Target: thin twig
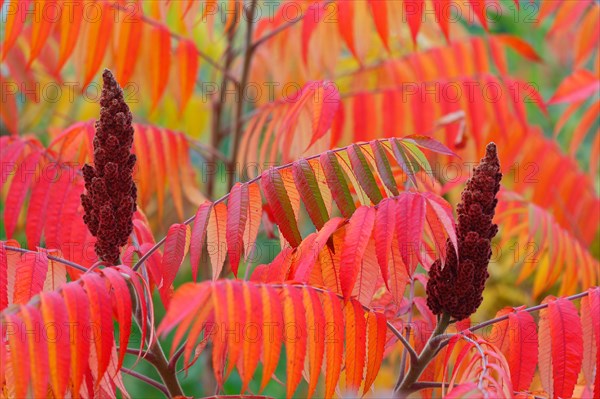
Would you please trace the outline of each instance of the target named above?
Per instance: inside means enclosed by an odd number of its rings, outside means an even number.
[[[254,49],[252,45],[252,36],[254,25],[254,16],[257,0],[251,0],[249,11],[247,17],[246,44],[246,49],[244,57],[241,81],[238,86],[238,95],[235,114],[235,122],[233,131],[233,135],[231,139],[231,157],[229,165],[231,171],[235,171],[235,164],[237,160],[243,125],[241,122],[244,105],[244,97],[249,75]],[[235,173],[231,172],[228,176],[228,192],[232,188],[235,178]]]
[[[78,270],[85,273],[89,270],[83,266],[65,259],[53,256],[54,255],[47,255],[48,259],[61,263]],[[5,244],[4,248],[11,251],[23,253],[33,253],[37,254],[41,252],[35,251],[27,249],[17,247],[7,246]]]
[[[437,337],[441,342],[440,349],[447,345],[451,338],[460,334],[464,334],[468,332],[474,332],[489,326],[508,319],[510,314],[507,314],[493,319],[491,319],[461,331],[455,334],[446,334],[445,336],[441,336]],[[548,307],[550,303],[545,303],[521,310],[521,312],[526,312],[530,313],[544,309]],[[579,299],[589,295],[588,291],[587,291],[565,297],[561,298],[571,301]]]
[[[165,386],[159,382],[152,379],[142,374],[128,368],[122,367],[121,370],[122,372],[138,379],[155,388],[163,393],[166,397],[170,397],[169,392]]]

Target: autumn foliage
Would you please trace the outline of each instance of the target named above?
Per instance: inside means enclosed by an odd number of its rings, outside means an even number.
[[[600,297],[598,164],[600,156],[598,126],[600,7],[596,1],[371,1],[222,1],[0,0],[2,103],[0,109],[1,198],[0,255],[0,397],[189,397],[263,395],[267,397],[553,398],[600,397]]]

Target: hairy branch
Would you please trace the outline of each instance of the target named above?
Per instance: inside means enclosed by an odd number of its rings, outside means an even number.
[[[144,375],[128,368],[122,367],[121,370],[122,372],[140,380],[162,392],[165,396],[170,397],[169,392],[167,388],[162,384],[156,381],[151,378]]]
[[[87,272],[88,270],[86,267],[62,258],[56,257],[52,255],[47,255],[47,258],[53,261],[58,262],[83,272]],[[8,246],[4,246],[5,249],[16,252],[25,253],[39,253],[39,251],[35,251],[27,249],[16,247]]]

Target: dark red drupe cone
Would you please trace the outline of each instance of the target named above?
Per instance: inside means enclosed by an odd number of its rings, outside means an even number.
[[[495,143],[490,143],[486,148],[486,154],[474,171],[474,175],[467,183],[462,193],[461,203],[457,206],[458,221],[457,226],[458,260],[449,239],[446,244],[448,257],[443,267],[440,259],[436,260],[430,268],[427,289],[427,304],[434,314],[448,313],[457,320],[465,319],[476,311],[483,299],[482,294],[489,274],[487,269],[491,254],[491,241],[498,231],[498,226],[492,223],[497,202],[496,195],[499,190],[502,176]]]
[[[133,169],[137,158],[131,152],[134,130],[132,126],[132,115],[123,97],[123,92],[110,71],[106,69],[103,73],[103,87],[100,100],[101,109],[100,117],[95,126],[96,132],[94,140],[94,165],[84,165],[83,170],[86,192],[81,196],[82,204],[85,211],[84,220],[90,231],[97,239],[95,250],[100,259],[114,265],[119,263],[120,248],[126,244],[133,227],[132,217],[136,209],[137,190],[133,178]]]

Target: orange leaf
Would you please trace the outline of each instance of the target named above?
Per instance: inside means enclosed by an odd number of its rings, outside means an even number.
[[[192,272],[192,277],[194,281],[197,281],[197,276],[198,266],[200,262],[203,248],[207,233],[207,229],[212,203],[209,201],[205,201],[198,209],[196,213],[194,223],[191,234],[190,251],[190,260]]]
[[[45,45],[53,25],[53,18],[45,14],[45,12],[53,12],[48,10],[55,10],[59,7],[56,4],[56,0],[36,0],[34,3],[34,9],[39,10],[44,14],[40,19],[36,18],[32,24],[31,39],[31,46],[29,60],[27,64],[27,68],[31,67],[32,62],[37,58]]]
[[[136,4],[132,7],[128,7],[128,10],[133,7],[133,11],[128,11],[126,16],[120,21],[118,41],[116,39],[117,46],[116,53],[114,57],[115,69],[115,76],[120,85],[124,87],[128,84],[136,66],[139,55],[144,24],[141,19],[141,5]]]
[[[325,342],[326,348],[326,361],[325,384],[325,397],[333,397],[337,384],[341,370],[342,361],[344,346],[344,330],[340,327],[344,325],[344,316],[339,298],[333,292],[328,292],[324,297],[324,308],[326,323],[326,338]]]
[[[104,3],[96,3],[101,6],[99,20],[95,19],[87,19],[87,33],[85,37],[85,54],[83,64],[84,77],[83,84],[84,89],[90,83],[97,72],[102,62],[111,37],[111,33],[114,23],[114,10],[110,4]]]
[[[346,369],[346,382],[348,390],[353,393],[358,392],[363,376],[363,371],[365,362],[366,348],[366,323],[363,309],[359,302],[352,300],[346,303],[345,309],[346,349],[345,365]]]
[[[395,199],[385,199],[378,205],[374,227],[374,234],[377,258],[384,282],[389,290],[388,280],[389,276],[388,265],[391,252],[391,247],[396,227],[397,204]]]
[[[242,325],[243,349],[243,362],[239,362],[238,365],[242,381],[242,385],[241,392],[245,392],[253,376],[259,361],[261,348],[261,336],[263,323],[262,312],[261,294],[258,287],[253,284],[243,284],[242,288],[243,292],[243,302],[245,307],[246,323]]]
[[[594,93],[600,89],[600,80],[596,74],[584,69],[578,69],[566,78],[560,85],[552,97],[548,102],[548,104],[568,103],[589,98]]]
[[[243,237],[248,214],[249,198],[248,184],[244,184],[237,182],[231,190],[228,200],[227,207],[228,211],[226,229],[226,234],[227,250],[232,271],[236,279],[239,265],[243,249]]]
[[[97,360],[97,374],[96,381],[99,382],[107,369],[110,361],[113,342],[113,326],[111,314],[111,309],[108,305],[110,300],[105,282],[98,274],[92,273],[84,275],[81,279],[84,283],[84,287],[90,302],[90,320],[97,329],[92,333]]]
[[[83,17],[84,5],[83,0],[61,0],[59,4],[63,7],[63,11],[60,16],[59,26],[60,32],[60,39],[58,60],[55,72],[59,72],[71,55],[79,37],[79,34]],[[67,12],[68,8],[66,8],[67,4],[70,4],[72,8],[72,12]]]
[[[362,259],[372,232],[376,215],[375,208],[365,206],[361,206],[356,211],[348,223],[344,245],[342,251],[340,269],[340,281],[345,300],[349,299],[355,284]]]
[[[403,3],[406,16],[410,30],[413,41],[413,44],[416,48],[416,40],[420,27],[422,21],[422,17],[423,11],[425,5],[423,0],[405,0]]]
[[[122,275],[113,268],[108,267],[103,269],[102,271],[104,275],[110,283],[112,288],[112,302],[117,314],[117,320],[119,324],[119,347],[120,345],[117,369],[121,368],[125,354],[131,330],[131,322],[132,306],[128,286]]]
[[[369,5],[372,13],[375,26],[384,46],[388,52],[390,51],[389,47],[388,38],[389,33],[388,22],[388,18],[387,3],[384,1],[369,0]]]
[[[263,317],[263,325],[267,330],[263,331],[263,374],[259,391],[263,391],[267,384],[270,380],[277,367],[283,338],[283,330],[276,327],[283,326],[283,315],[282,304],[278,294],[275,290],[267,285],[262,285],[260,289],[263,307],[262,311]]]
[[[27,344],[22,338],[21,333],[25,328],[24,322],[15,314],[8,313],[3,316],[5,320],[3,327],[7,330],[6,334],[9,348],[10,348],[11,367],[15,383],[14,390],[15,397],[22,398],[27,397],[29,381],[31,377],[30,372],[30,357]],[[31,357],[35,357],[33,353]]]
[[[2,44],[2,60],[3,62],[9,51],[17,40],[25,22],[28,9],[31,0],[14,0],[7,4],[6,12],[4,18],[5,25],[4,40]]]
[[[49,371],[48,368],[48,351],[46,339],[39,339],[36,333],[31,333],[26,335],[29,347],[30,359],[30,364],[32,388],[33,397],[45,397],[47,392],[48,378]],[[24,321],[25,331],[37,331],[42,325],[42,318],[38,309],[32,306],[21,306],[21,315]],[[23,356],[19,352],[18,356]]]
[[[249,197],[249,201],[247,221],[245,226],[243,239],[245,256],[245,260],[248,261],[253,251],[253,249],[256,245],[256,241],[262,217],[262,197],[258,184],[248,184]]]
[[[40,295],[40,306],[43,317],[44,325],[49,327],[46,330],[48,347],[50,378],[50,382],[54,396],[58,398],[64,396],[68,385],[71,354],[69,346],[70,339],[70,333],[68,328],[60,328],[56,327],[52,328],[49,326],[67,326],[68,322],[67,309],[62,297],[57,292],[45,292]]]
[[[365,382],[363,392],[363,396],[367,393],[374,381],[379,371],[383,358],[386,340],[387,326],[387,321],[385,316],[381,313],[367,313],[367,339],[368,345]]]
[[[575,307],[572,302],[562,298],[554,299],[550,297],[543,301],[548,304],[548,308],[540,310],[540,319],[545,321],[540,323],[540,333],[544,327],[548,327],[550,341],[549,343],[542,340],[545,338],[540,334],[540,358],[547,356],[549,346],[551,357],[551,365],[546,361],[540,360],[540,369],[542,374],[548,375],[548,367],[551,367],[551,381],[542,379],[544,387],[554,397],[572,397],[574,387],[577,381],[577,377],[581,369],[583,352],[582,326]],[[544,332],[544,336],[548,334],[548,332]]]
[[[70,345],[70,356],[71,360],[70,377],[72,387],[71,392],[73,392],[74,396],[78,396],[83,378],[84,373],[88,368],[89,342],[84,332],[86,327],[80,320],[90,320],[89,300],[83,288],[78,283],[69,283],[63,287],[63,296],[67,307],[69,323],[74,326],[70,331],[70,335],[69,339]]]
[[[541,62],[542,58],[538,55],[531,45],[530,45],[525,41],[517,36],[505,34],[500,34],[498,35],[494,35],[490,37],[491,40],[498,41],[507,46],[511,48],[524,57],[532,61]]]
[[[210,257],[212,268],[212,279],[215,280],[219,277],[222,271],[224,260],[225,262],[226,249],[221,247],[226,243],[227,210],[227,206],[221,202],[212,207],[207,229],[207,249]]]
[[[175,52],[175,56],[178,61],[179,69],[179,81],[181,89],[180,110],[180,114],[184,110],[193,92],[196,82],[196,77],[198,69],[198,52],[194,43],[189,40],[180,40],[177,48]]]
[[[303,304],[306,311],[307,335],[308,335],[309,375],[310,376],[307,397],[312,397],[316,388],[322,365],[324,354],[325,330],[325,317],[322,304],[316,292],[310,288],[303,290]]]
[[[14,292],[13,303],[20,304],[25,304],[35,295],[42,291],[48,267],[48,261],[47,254],[43,251],[39,252],[22,254],[21,259],[17,267],[15,285]]]
[[[162,25],[155,25],[152,29],[148,40],[153,44],[150,54],[150,75],[152,99],[152,103],[151,110],[154,110],[160,99],[168,82],[170,64],[171,48],[171,39],[169,29]]]
[[[272,210],[274,218],[283,236],[290,244],[294,248],[298,246],[302,240],[297,224],[295,214],[282,177],[280,173],[277,169],[272,168],[262,174],[261,179],[261,184],[268,202]]]
[[[300,294],[296,287],[285,286],[282,292],[284,321],[286,328],[286,348],[287,366],[286,397],[291,399],[302,377],[302,371],[306,354],[306,349],[307,343],[305,311]]]
[[[177,273],[186,255],[189,248],[191,235],[189,226],[184,224],[175,224],[170,227],[166,237],[161,269],[163,273],[163,284],[160,290],[161,297],[166,307],[168,306],[171,286],[175,279]]]

